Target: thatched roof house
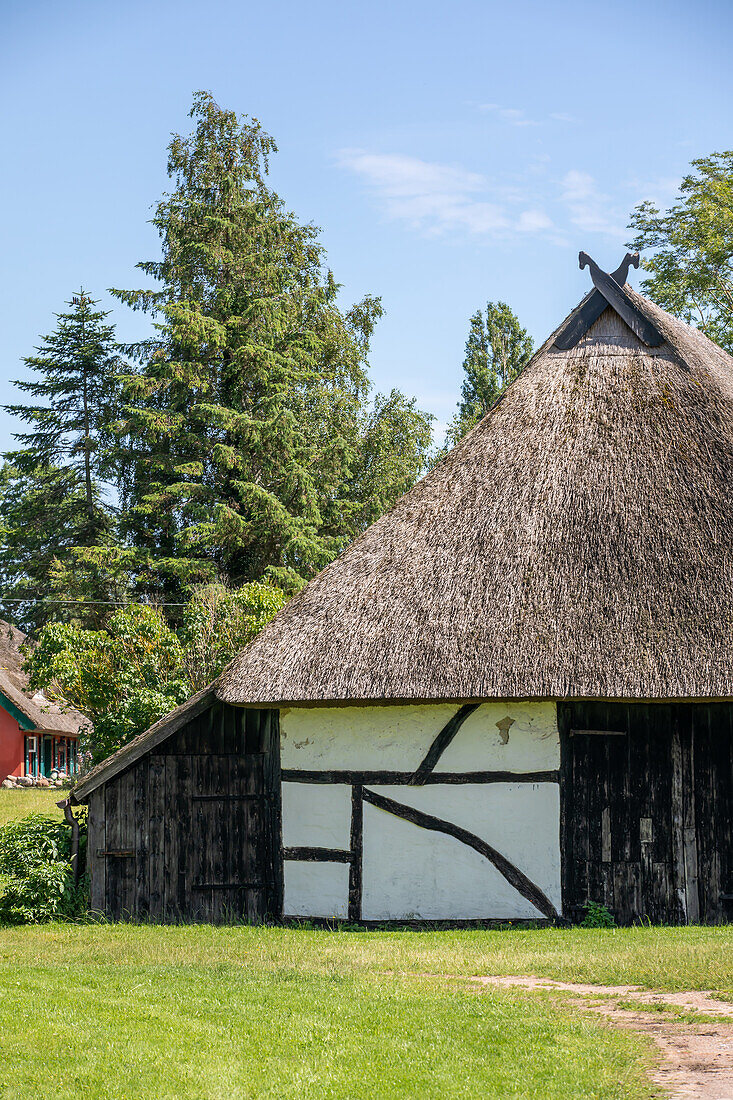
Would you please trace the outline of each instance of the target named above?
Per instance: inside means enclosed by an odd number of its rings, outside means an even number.
[[[204,757],[213,728],[218,752],[226,755],[256,720],[261,753],[278,758],[257,790],[274,813],[260,839],[271,879],[257,902],[231,880],[225,900],[241,911],[359,919],[572,917],[589,900],[604,902],[622,919],[722,920],[733,891],[731,740],[733,685],[733,360],[721,349],[623,284],[628,263],[610,277],[591,264],[594,289],[549,339],[488,415],[437,467],[300,593],[232,663],[209,693],[174,715],[97,769],[77,790],[79,800],[97,797],[147,760],[198,748]],[[197,887],[193,870],[186,910],[219,914],[215,877]],[[200,888],[209,900],[198,908],[189,901]]]
[[[77,749],[80,728],[87,720],[79,713],[47,699],[43,693],[30,688],[27,674],[23,670],[24,658],[20,648],[29,640],[24,633],[8,622],[0,619],[0,783],[7,777],[48,777],[53,770],[65,775],[76,773]]]

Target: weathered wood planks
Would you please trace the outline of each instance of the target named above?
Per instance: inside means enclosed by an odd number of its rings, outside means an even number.
[[[282,908],[282,879],[280,802],[279,727],[277,711],[237,709],[217,703],[156,745],[152,753],[134,761],[126,771],[115,776],[91,794],[89,859],[92,876],[92,907],[115,919],[143,918],[160,921],[202,920],[217,922],[241,919],[260,921],[280,915]]]
[[[715,923],[730,919],[732,909],[725,892],[733,892],[733,708],[727,703],[647,703],[574,702],[558,704],[558,718],[561,735],[561,824],[563,897],[566,916],[577,919],[588,900],[605,904],[622,924],[642,919],[668,923]],[[609,736],[570,736],[582,729],[608,731]],[[613,736],[623,729],[627,737]]]

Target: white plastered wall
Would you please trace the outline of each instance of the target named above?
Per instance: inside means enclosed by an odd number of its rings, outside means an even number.
[[[434,768],[433,783],[420,787],[366,780],[366,789],[465,829],[501,852],[560,909],[559,789],[554,777],[544,775],[541,781],[485,781],[488,773],[554,773],[559,767],[559,739],[554,702],[503,701],[485,703],[468,717]],[[283,775],[283,844],[286,849],[307,847],[350,850],[353,775],[318,778],[317,773],[411,773],[418,767],[440,730],[458,710],[459,704],[283,709],[281,713],[281,747]],[[363,806],[362,920],[538,918],[538,909],[512,886],[487,858],[452,836],[420,826],[367,803]],[[285,916],[343,917],[348,913],[349,864],[285,859]],[[439,782],[440,774],[482,773],[481,782]],[[296,781],[293,772],[308,772],[307,782]]]

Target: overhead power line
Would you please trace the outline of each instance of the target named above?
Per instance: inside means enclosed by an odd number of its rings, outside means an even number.
[[[37,606],[42,604],[72,606],[79,605],[108,606],[131,606],[137,602],[143,606],[160,607],[184,607],[189,605],[184,602],[157,601],[154,603],[145,603],[141,601],[83,600],[74,600],[52,599],[43,598],[35,600],[31,598],[0,598],[0,604],[32,604]]]

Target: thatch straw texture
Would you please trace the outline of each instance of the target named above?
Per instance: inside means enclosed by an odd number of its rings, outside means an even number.
[[[427,476],[301,592],[227,668],[216,689],[220,699],[236,704],[589,697],[632,699],[733,697],[733,360],[705,338],[626,288],[635,303],[666,337],[658,349],[644,346],[610,307],[572,350],[560,352],[548,341],[482,422]]]
[[[28,640],[25,634],[4,620],[0,620],[0,692],[33,724],[33,728],[39,731],[57,732],[63,734],[76,734],[82,724],[90,724],[81,714],[70,708],[65,708],[46,699],[42,693],[30,689],[27,675],[22,671],[23,657],[19,648]]]

